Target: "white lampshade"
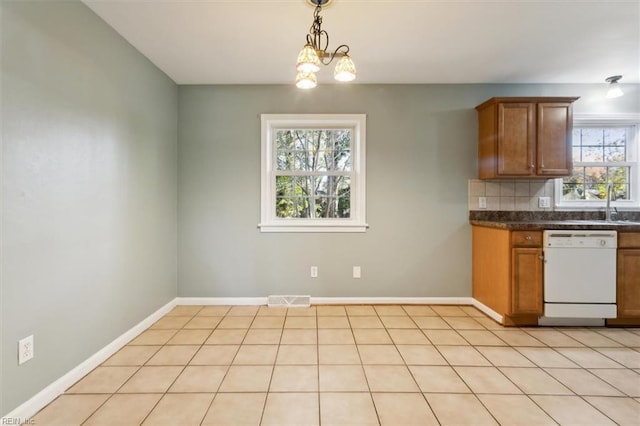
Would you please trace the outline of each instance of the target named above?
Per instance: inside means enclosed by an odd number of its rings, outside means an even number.
[[[354,64],[350,57],[346,54],[341,57],[337,63],[335,68],[334,75],[335,80],[343,82],[353,81],[356,77],[356,69]]]
[[[609,84],[606,96],[606,98],[616,98],[622,96],[624,94],[619,85],[618,82],[624,76],[620,75],[616,75],[606,78],[605,81]]]
[[[316,51],[310,44],[306,44],[300,52],[297,59],[296,67],[297,71],[307,73],[311,73],[319,71],[321,63],[318,56]]]
[[[609,87],[606,96],[608,98],[616,98],[622,96],[624,94],[616,80],[614,81],[609,84]]]
[[[303,89],[309,89],[317,87],[317,80],[315,74],[312,72],[298,72],[296,78],[296,87]]]

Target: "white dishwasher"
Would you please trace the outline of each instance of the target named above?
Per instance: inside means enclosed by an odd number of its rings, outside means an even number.
[[[615,318],[617,314],[616,299],[616,259],[617,237],[616,231],[580,231],[551,230],[543,232],[544,262],[544,318]]]

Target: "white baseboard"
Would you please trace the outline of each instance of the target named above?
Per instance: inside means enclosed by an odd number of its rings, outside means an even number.
[[[46,387],[31,398],[1,418],[0,423],[4,419],[29,419],[64,392],[75,383],[97,367],[129,342],[176,306],[176,299],[173,299],[133,327],[118,337],[106,346],[58,379]]]
[[[420,304],[443,305],[473,305],[473,299],[469,297],[311,297],[312,304],[368,304]]]
[[[176,297],[177,305],[239,305],[243,306],[254,305],[267,305],[268,297]]]
[[[475,299],[471,298],[473,306],[475,307],[493,319],[501,324],[503,323],[503,316],[482,303]]]
[[[474,299],[470,297],[311,297],[311,304],[398,304],[423,304],[446,305],[474,305]],[[177,297],[177,305],[267,305],[268,297]]]

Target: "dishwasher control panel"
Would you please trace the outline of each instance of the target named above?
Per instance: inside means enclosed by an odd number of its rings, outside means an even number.
[[[570,248],[617,248],[617,235],[616,231],[562,231],[546,231],[543,236],[543,247]]]

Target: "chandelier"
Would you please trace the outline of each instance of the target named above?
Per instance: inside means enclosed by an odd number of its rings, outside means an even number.
[[[322,65],[329,65],[334,59],[338,58],[334,72],[334,77],[337,81],[346,82],[356,79],[356,71],[355,66],[348,54],[349,50],[349,46],[345,44],[338,46],[332,53],[328,52],[329,36],[327,32],[321,28],[322,22],[322,18],[320,15],[322,9],[322,5],[328,4],[331,0],[306,0],[315,6],[314,19],[306,38],[306,44],[300,52],[297,59],[296,67],[297,71],[296,82],[296,87],[304,89],[310,89],[317,86],[317,79],[315,73],[319,71]]]
[[[624,95],[624,93],[620,87],[618,81],[623,78],[620,74],[606,78],[605,81],[609,84],[607,93],[605,98],[616,98]]]

